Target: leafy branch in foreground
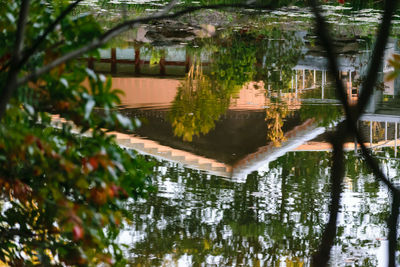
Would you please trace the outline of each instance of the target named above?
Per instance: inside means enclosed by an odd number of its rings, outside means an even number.
[[[25,64],[21,64],[24,47],[35,47],[39,35],[47,29],[49,24],[57,20],[57,10],[64,10],[69,6],[56,1],[49,5],[47,1],[26,1],[20,6],[13,1],[2,1],[0,11],[0,55],[4,67],[0,75],[1,95],[10,94],[9,101],[2,100],[5,112],[0,120],[0,262],[13,266],[30,265],[57,266],[72,265],[76,266],[125,265],[121,244],[116,242],[119,231],[131,221],[126,203],[146,195],[152,188],[150,179],[152,164],[133,152],[122,149],[116,144],[115,137],[108,135],[103,129],[131,131],[136,127],[136,123],[116,112],[120,91],[112,89],[111,80],[96,74],[76,61],[67,62],[49,71],[36,80],[16,87],[16,78],[27,73],[34,67],[42,66],[98,37],[101,33],[100,27],[93,17],[89,15],[74,17],[65,16],[53,32],[49,33],[43,42]],[[54,125],[52,114],[57,114],[75,124],[77,129],[66,123]],[[90,131],[90,137],[85,137],[72,133],[78,129],[82,132]],[[16,16],[19,22],[15,25]]]
[[[21,0],[22,5],[10,0],[0,2],[0,62],[3,66],[0,75],[1,90],[0,95],[0,183],[1,187],[0,218],[0,260],[11,265],[97,265],[101,263],[111,265],[124,265],[123,252],[115,239],[122,226],[129,223],[129,214],[126,208],[126,201],[145,195],[151,188],[149,177],[151,166],[140,157],[117,146],[113,137],[107,135],[102,128],[132,130],[135,124],[114,110],[119,103],[118,91],[112,90],[110,82],[71,60],[89,52],[96,56],[95,49],[104,45],[115,36],[139,24],[161,19],[172,18],[201,9],[217,9],[233,7],[269,9],[267,5],[259,6],[244,4],[220,4],[189,7],[170,13],[174,2],[160,13],[124,22],[104,33],[91,15],[72,17],[68,15],[78,1],[63,5],[63,1]],[[373,64],[368,73],[369,78],[363,85],[364,89],[356,116],[351,112],[344,93],[342,81],[338,79],[338,70],[323,19],[318,13],[316,1],[311,1],[320,29],[319,34],[327,51],[331,70],[336,80],[336,85],[346,111],[347,120],[334,135],[334,160],[332,176],[333,185],[330,222],[323,240],[327,247],[321,247],[322,255],[328,257],[336,229],[336,220],[341,190],[340,183],[343,176],[343,137],[351,134],[357,136],[366,160],[376,176],[388,186],[394,194],[389,238],[390,264],[394,266],[396,223],[398,215],[398,190],[381,172],[376,162],[364,146],[355,124],[371,94],[376,78],[376,70],[386,43],[396,1],[388,1],[376,47],[373,54]],[[51,112],[72,121],[84,131],[91,130],[91,137],[87,138],[72,134],[72,127],[63,123],[59,129],[53,127]]]

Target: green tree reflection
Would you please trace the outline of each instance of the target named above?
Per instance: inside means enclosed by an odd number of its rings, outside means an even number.
[[[287,266],[308,266],[310,257],[317,247],[320,234],[326,220],[329,190],[330,152],[291,152],[270,163],[269,171],[261,173],[255,172],[249,175],[244,184],[212,176],[196,171],[160,163],[160,168],[164,170],[158,179],[160,190],[158,194],[152,194],[148,202],[136,203],[130,207],[135,215],[133,227],[136,234],[141,238],[131,245],[132,263],[136,265],[153,266],[177,262],[184,257],[190,258],[191,264],[196,266],[206,262],[222,266],[242,265],[247,266],[276,266],[285,262]],[[339,253],[349,256],[356,247],[363,251],[355,261],[356,266],[368,266],[368,262],[373,265],[378,261],[369,249],[379,247],[380,241],[358,233],[366,230],[366,226],[385,232],[388,206],[377,206],[383,196],[372,177],[368,178],[366,168],[358,156],[348,152],[346,158],[350,163],[346,171],[349,178],[345,191],[357,192],[360,209],[353,210],[343,202],[343,221],[352,223],[341,225],[336,243]]]
[[[278,91],[288,84],[287,80],[291,79],[292,69],[301,55],[300,46],[302,42],[299,38],[278,28],[273,27],[270,31],[253,29],[230,32],[227,37],[211,41],[218,44],[217,48],[213,46],[215,50],[210,63],[209,72],[203,72],[200,61],[196,59],[188,74],[181,84],[172,106],[170,114],[170,120],[174,130],[174,134],[186,141],[192,141],[194,136],[204,135],[214,128],[217,120],[225,113],[229,106],[231,98],[242,89],[247,82],[255,80],[265,80],[268,84],[272,84]],[[271,126],[267,138],[277,144],[283,140],[282,126],[285,113],[282,107],[273,106],[267,113],[267,121]],[[273,74],[278,68],[280,75]],[[272,113],[279,116],[268,117]],[[210,49],[209,43],[206,48]]]
[[[180,137],[185,141],[192,141],[193,136],[198,136],[201,134],[206,134],[215,127],[215,121],[219,119],[220,115],[224,113],[229,106],[230,96],[224,93],[224,92],[213,87],[214,84],[208,76],[203,74],[202,68],[200,63],[193,65],[184,81],[181,84],[179,88],[170,112],[170,119],[174,131],[174,135]]]
[[[293,69],[303,54],[302,48],[304,44],[302,40],[295,32],[283,30],[279,27],[269,27],[258,32],[257,41],[257,60],[258,66],[256,78],[258,80],[263,80],[267,86],[269,86],[274,90],[280,90],[283,92],[290,91],[293,74],[296,72]]]

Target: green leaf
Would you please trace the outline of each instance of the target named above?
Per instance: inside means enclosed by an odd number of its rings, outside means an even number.
[[[133,129],[132,121],[129,118],[118,113],[117,112],[116,117],[117,119],[120,124],[125,128],[129,129]]]
[[[97,81],[97,77],[96,73],[92,70],[88,68],[85,69],[85,70],[88,75],[95,81]]]
[[[15,23],[16,21],[16,20],[13,14],[8,12],[9,13],[6,13],[7,18],[9,19],[11,23]]]
[[[67,89],[68,87],[68,82],[65,78],[61,78],[60,81]]]
[[[87,119],[89,118],[94,107],[96,102],[92,99],[89,99],[85,106],[85,112],[84,119],[88,120]]]

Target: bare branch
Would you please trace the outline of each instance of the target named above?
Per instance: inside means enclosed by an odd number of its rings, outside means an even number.
[[[15,48],[14,53],[11,60],[13,63],[17,63],[21,56],[22,50],[23,52],[24,40],[25,30],[28,17],[30,2],[29,0],[23,0],[22,3],[19,15],[16,38],[15,43]]]
[[[317,33],[321,40],[321,42],[326,51],[326,55],[328,59],[329,68],[333,75],[335,82],[339,99],[344,107],[348,129],[356,136],[357,140],[361,147],[364,156],[368,165],[378,180],[384,183],[390,189],[400,193],[400,192],[386,177],[380,168],[379,165],[365,146],[363,141],[364,139],[356,126],[356,122],[361,114],[361,113],[354,115],[349,106],[345,89],[342,81],[339,77],[339,69],[336,56],[333,45],[325,19],[320,14],[319,6],[315,0],[309,0],[309,2],[316,18],[316,25]],[[372,89],[369,93],[368,99],[372,93]],[[379,53],[379,51],[373,51],[375,52]],[[386,43],[382,46],[385,47]]]
[[[364,157],[368,167],[370,168],[372,172],[378,180],[384,183],[393,193],[398,194],[400,195],[400,190],[391,183],[381,169],[378,162],[377,161],[366,147],[363,141],[364,139],[359,132],[357,130],[356,135],[357,140],[359,143],[361,148],[362,154]]]
[[[373,52],[372,57],[370,61],[369,68],[365,79],[361,86],[361,94],[358,100],[358,109],[357,116],[361,115],[369,101],[376,83],[379,69],[382,64],[382,59],[386,46],[389,37],[391,25],[391,21],[397,5],[398,0],[386,0],[385,3],[383,18],[380,27]]]
[[[15,49],[11,59],[10,70],[9,70],[6,82],[0,94],[0,120],[5,112],[7,104],[12,95],[13,91],[16,87],[17,80],[17,76],[19,72],[18,63],[22,55],[23,48],[24,44],[24,38],[30,3],[30,0],[23,0],[19,14],[15,44]]]
[[[390,240],[389,251],[390,261],[389,266],[395,266],[395,253],[397,241],[397,223],[399,211],[399,204],[400,192],[387,178],[382,171],[378,163],[365,146],[363,140],[361,133],[357,129],[357,121],[362,113],[372,94],[376,81],[380,63],[388,38],[392,15],[395,7],[395,0],[390,0],[386,1],[384,16],[378,35],[367,76],[367,80],[363,84],[363,90],[357,106],[357,113],[354,115],[351,111],[347,99],[346,92],[341,79],[339,79],[339,69],[336,56],[331,38],[325,20],[320,13],[319,7],[316,0],[308,0],[316,18],[316,26],[317,32],[326,51],[329,67],[335,80],[337,92],[340,99],[345,110],[346,120],[346,124],[349,131],[355,135],[361,146],[362,152],[367,164],[375,175],[376,179],[384,183],[393,192],[393,202],[391,218],[389,224],[390,235],[389,236]],[[313,257],[313,266],[326,266],[329,260],[330,252],[336,232],[336,228],[335,213],[337,216],[337,211],[332,207],[336,202],[340,200],[340,194],[335,193],[331,192],[332,201],[330,209],[330,218],[323,235],[319,250]],[[332,172],[332,190],[338,190],[334,188],[334,176]],[[340,140],[344,136],[337,135]],[[338,148],[334,146],[334,154]],[[334,158],[334,164],[337,159]],[[341,131],[339,127],[338,133]]]
[[[389,235],[388,233],[389,247],[389,262],[388,266],[391,267],[395,267],[396,265],[396,257],[397,245],[396,247],[397,241],[397,229],[399,212],[400,198],[399,194],[392,193],[392,202],[391,215],[388,221]]]
[[[346,130],[345,125],[341,124],[338,131],[331,137],[331,143],[333,147],[333,154],[332,159],[333,159],[331,175],[331,202],[329,208],[329,219],[322,236],[318,252],[313,255],[312,262],[312,266],[320,267],[327,266],[328,262],[330,258],[330,252],[333,245],[336,234],[337,224],[337,219],[339,210],[341,194],[342,190],[342,183],[344,175],[344,152],[343,150],[344,136],[346,136]]]
[[[116,36],[124,32],[137,25],[155,20],[167,19],[176,18],[185,14],[204,9],[212,9],[235,8],[249,8],[270,9],[269,5],[256,6],[247,4],[212,4],[214,5],[195,6],[186,8],[171,14],[168,14],[170,8],[165,9],[161,12],[154,15],[131,20],[125,22],[120,24],[109,30],[97,39],[93,40],[92,42],[61,57],[46,65],[41,68],[35,70],[26,76],[18,80],[17,86],[19,86],[44,74],[48,72],[52,69],[70,60],[82,55],[87,52],[100,47]]]

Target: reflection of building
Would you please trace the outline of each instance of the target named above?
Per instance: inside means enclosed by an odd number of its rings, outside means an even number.
[[[179,162],[188,166],[224,176],[244,177],[253,170],[268,167],[268,162],[289,151],[324,151],[332,149],[323,136],[316,137],[325,132],[326,128],[318,127],[311,114],[306,118],[299,115],[302,104],[321,105],[338,103],[329,89],[326,60],[320,56],[308,55],[293,68],[291,87],[284,92],[260,82],[248,82],[237,94],[232,96],[228,110],[215,124],[215,128],[205,135],[197,138],[190,143],[185,142],[174,136],[169,119],[168,110],[173,103],[180,85],[191,63],[191,58],[184,47],[167,47],[163,53],[158,54],[159,58],[156,65],[150,66],[153,51],[143,48],[132,48],[103,50],[101,62],[94,62],[89,59],[89,65],[98,71],[115,74],[113,80],[113,86],[125,92],[122,102],[123,107],[122,112],[128,115],[142,118],[144,122],[143,126],[137,130],[136,136],[121,135],[120,143],[137,150],[166,160]],[[397,154],[397,123],[400,123],[395,100],[397,81],[384,84],[384,90],[376,92],[360,124],[361,129],[368,140],[366,145],[375,148],[387,146],[395,147],[395,154]],[[358,54],[354,56],[339,56],[340,75],[346,86],[350,103],[356,103],[360,89],[360,78],[365,70],[366,55]],[[281,147],[274,146],[267,141],[266,136],[267,131],[265,111],[273,104],[270,99],[279,99],[291,113],[285,120]],[[210,56],[205,54],[200,56],[205,67],[209,64]],[[346,149],[353,149],[357,147],[352,140],[347,140]],[[136,74],[140,77],[128,77]],[[391,54],[392,49],[387,54]],[[387,70],[386,65],[383,70]]]
[[[177,140],[171,145],[165,145],[164,140],[156,141],[146,138],[119,133],[111,133],[116,135],[119,144],[124,147],[133,149],[145,154],[153,156],[159,159],[180,163],[188,167],[205,171],[219,176],[245,179],[247,175],[253,171],[268,168],[268,163],[287,152],[297,148],[303,142],[313,138],[324,132],[324,128],[316,126],[313,120],[307,120],[302,124],[287,132],[285,135],[287,139],[282,143],[279,148],[270,143],[259,147],[254,152],[243,155],[233,155],[229,158],[222,150],[216,151],[213,143],[207,143],[208,150],[201,144],[190,144]],[[244,149],[249,149],[244,143]],[[233,159],[236,161],[228,161]],[[156,137],[150,138],[157,139]]]
[[[121,98],[123,106],[134,108],[167,107],[171,105],[177,92],[177,89],[180,83],[180,80],[174,79],[166,79],[144,78],[112,78],[113,87],[121,90],[125,93]]]
[[[180,80],[148,78],[115,78],[114,85],[125,91],[126,97],[122,98],[124,107],[122,112],[130,116],[136,116],[143,119],[144,123],[135,136],[120,135],[121,144],[147,154],[169,161],[179,162],[187,166],[222,176],[229,177],[245,178],[249,172],[268,167],[268,163],[289,151],[328,151],[332,148],[323,135],[325,128],[317,126],[316,122],[312,120],[301,121],[296,113],[301,104],[293,101],[293,93],[283,94],[283,101],[294,108],[292,116],[288,118],[283,129],[286,140],[278,147],[268,143],[265,137],[267,131],[265,123],[265,108],[269,103],[268,95],[261,84],[249,84],[240,91],[233,100],[228,110],[216,124],[215,129],[205,136],[200,137],[188,143],[174,136],[168,117],[168,109],[176,94]],[[378,149],[388,146],[397,148],[398,124],[400,120],[396,115],[383,115],[378,112],[388,112],[377,107],[374,114],[366,114],[361,118],[360,127],[367,139],[366,146]],[[351,139],[345,145],[345,150],[352,150],[357,147]]]
[[[125,147],[134,149],[144,154],[150,155],[160,159],[179,163],[191,168],[202,170],[219,176],[243,179],[253,171],[267,170],[270,162],[290,151],[331,151],[332,147],[326,140],[319,140],[318,136],[325,132],[326,128],[317,126],[313,120],[308,120],[303,123],[286,132],[285,134],[286,140],[281,143],[281,146],[277,147],[270,143],[254,148],[262,142],[254,142],[250,144],[235,142],[230,143],[230,136],[224,136],[229,140],[221,145],[221,139],[204,138],[200,140],[206,143],[186,143],[167,134],[163,139],[158,135],[147,138],[119,133],[115,133],[120,144]],[[370,143],[365,143],[366,146],[376,150],[386,147],[395,147],[395,156],[396,158],[397,148],[400,143],[400,139],[391,137],[382,141],[378,140]],[[351,150],[355,149],[357,144],[353,142],[348,142],[344,144],[346,150]],[[392,125],[395,129],[394,135],[398,134],[397,131],[398,123]],[[230,153],[236,149],[242,152],[241,154]],[[245,119],[249,119],[246,115]],[[220,144],[213,143],[213,141]]]
[[[114,77],[112,80],[113,87],[121,90],[125,93],[121,98],[123,107],[130,108],[166,108],[170,106],[174,100],[182,80],[166,78],[150,78],[146,77],[140,78],[128,77],[124,78],[120,77]],[[236,110],[262,110],[270,105],[270,98],[266,92],[263,82],[252,82],[245,84],[238,94],[234,95],[231,100],[229,109]],[[294,93],[282,93],[280,94],[272,93],[271,96],[282,99],[283,102],[287,104],[289,110],[299,109],[301,105],[300,99],[296,98]]]
[[[113,48],[100,50],[100,60],[88,59],[88,66],[100,72],[121,76],[141,75],[150,76],[155,76],[159,75],[166,76],[183,77],[188,71],[193,58],[191,57],[184,47],[178,47],[168,47],[164,49],[157,50],[153,50],[149,48],[143,47]],[[208,61],[208,55],[205,54],[201,56],[201,61]],[[153,60],[156,64],[151,64]]]
[[[156,76],[160,77],[184,77],[193,62],[194,58],[192,54],[184,47],[176,46],[154,49],[142,47],[113,48],[100,50],[101,59],[96,61],[92,59],[88,59],[88,66],[99,72],[112,74],[114,76],[128,77],[131,76],[152,77]],[[293,68],[294,73],[291,80],[291,91],[296,99],[300,94],[318,88],[322,88],[319,99],[326,99],[327,75],[326,59],[321,56],[315,55],[307,55],[299,61]],[[353,104],[357,97],[358,91],[357,87],[355,86],[356,82],[363,73],[367,62],[367,57],[363,54],[352,56],[347,55],[339,57],[339,67],[350,97],[350,102]],[[212,55],[207,52],[203,52],[197,56],[206,70],[211,61]],[[278,90],[269,85],[265,87],[269,90]],[[151,64],[153,60],[156,64]],[[332,99],[332,96],[327,97]]]

